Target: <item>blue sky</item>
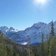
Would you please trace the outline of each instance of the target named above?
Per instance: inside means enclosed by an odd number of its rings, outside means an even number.
[[[53,20],[55,21],[56,19],[56,0],[52,0],[49,4],[45,4],[47,5],[41,8],[38,7],[40,6],[36,6],[33,4],[33,0],[0,0],[0,26],[6,26],[10,27],[10,26],[20,30],[24,29],[31,26],[35,23],[37,23],[41,21],[41,22],[45,22],[48,23]]]

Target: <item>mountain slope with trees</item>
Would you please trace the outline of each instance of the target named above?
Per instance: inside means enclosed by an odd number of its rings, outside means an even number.
[[[40,34],[42,34],[41,37],[42,35],[41,39],[41,43],[38,45],[29,45],[31,44],[26,45],[22,45],[18,44],[10,39],[9,40],[7,36],[5,36],[0,30],[0,56],[56,56],[56,35],[55,37],[56,34],[55,33],[53,21],[51,23],[51,28],[50,26],[51,30],[49,36],[46,37],[47,40],[45,41],[44,37],[45,37],[43,33]],[[37,39],[37,41],[38,41],[38,40]],[[29,41],[29,43],[30,43],[30,42]]]

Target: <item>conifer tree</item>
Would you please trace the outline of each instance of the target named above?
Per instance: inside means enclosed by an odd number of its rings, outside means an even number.
[[[41,55],[44,56],[44,34],[42,32],[42,39],[41,50]]]
[[[52,20],[51,25],[51,34],[50,32],[51,36],[54,36],[55,35],[54,30],[54,24]]]
[[[13,54],[13,56],[16,56],[16,53],[14,49]]]
[[[52,20],[51,25],[51,29],[50,36],[48,42],[48,56],[53,56],[55,54],[51,53],[55,51],[53,50],[54,48],[53,49],[54,45],[51,45],[54,43],[51,43],[53,39],[54,35],[55,37],[54,28],[54,24]]]

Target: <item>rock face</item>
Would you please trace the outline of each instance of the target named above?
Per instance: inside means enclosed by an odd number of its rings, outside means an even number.
[[[49,35],[51,28],[51,22],[48,24],[41,22],[38,23],[36,23],[32,26],[28,28],[27,28],[23,31],[17,31],[12,27],[9,28],[5,26],[0,27],[0,30],[7,36],[14,41],[15,41],[19,44],[26,45],[24,44],[29,44],[40,43],[41,41],[42,34],[43,32],[45,38],[48,34]],[[54,28],[56,34],[56,20],[54,23]]]

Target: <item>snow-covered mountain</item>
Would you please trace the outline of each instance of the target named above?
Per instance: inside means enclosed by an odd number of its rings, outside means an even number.
[[[12,40],[18,42],[16,43],[24,45],[29,44],[40,43],[41,41],[42,34],[44,34],[45,39],[50,33],[51,29],[51,22],[48,24],[41,22],[38,23],[36,23],[31,26],[32,27],[27,28],[23,31],[17,31],[12,27],[9,28],[5,26],[0,27],[0,29],[7,37],[8,35],[8,38]],[[56,22],[55,20],[54,24],[55,34],[56,32]]]

